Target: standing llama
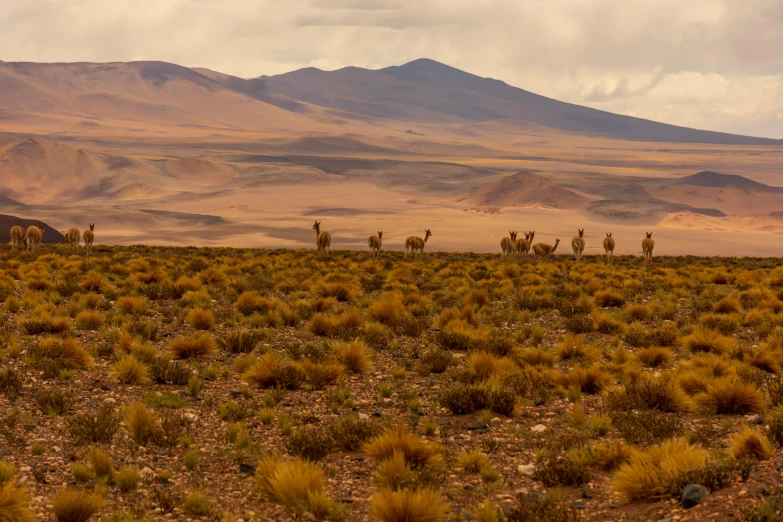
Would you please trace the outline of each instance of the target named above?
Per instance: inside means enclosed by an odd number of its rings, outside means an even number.
[[[612,236],[612,233],[606,233],[606,236],[603,241],[603,246],[605,250],[606,256],[606,264],[611,264],[612,262],[613,252],[615,248],[615,241]]]
[[[10,236],[12,248],[14,252],[17,248],[21,249],[24,247],[26,238],[26,231],[20,226],[16,225],[11,228],[10,232]]]
[[[432,234],[429,229],[425,229],[425,239],[415,236],[411,236],[406,239],[405,246],[405,256],[407,257],[409,250],[413,255],[415,259],[417,251],[424,253],[424,247],[426,244],[428,239]]]
[[[328,231],[321,232],[320,227],[321,221],[315,221],[313,227],[316,232],[316,236],[317,254],[320,257],[324,257],[329,255],[329,253],[331,242],[331,235]]]
[[[532,247],[535,259],[538,259],[538,257],[545,257],[546,262],[550,260],[550,256],[554,253],[558,246],[561,239],[556,239],[555,245],[551,246],[546,244],[540,243],[537,244]]]
[[[525,239],[517,239],[516,244],[516,253],[520,255],[526,259],[530,251],[535,232],[531,231],[532,232],[525,233]]]
[[[86,256],[90,258],[93,242],[94,244],[94,223],[89,223],[89,230],[85,230],[83,233],[83,237],[85,245],[86,251]]]
[[[370,249],[370,257],[376,257],[379,255],[382,244],[382,237],[383,231],[378,231],[377,235],[373,235],[369,236],[368,241],[368,245]]]
[[[572,248],[574,252],[576,262],[579,263],[583,253],[585,246],[585,241],[583,237],[584,233],[584,229],[578,229],[578,236],[573,238],[571,244]]]
[[[32,225],[28,227],[26,234],[27,250],[34,252],[38,249],[41,242],[42,242],[45,230],[45,225],[39,226]]]
[[[513,232],[509,231],[510,237],[504,237],[501,241],[502,256],[500,257],[503,259],[509,258],[513,259],[515,255],[516,250],[517,232]]]
[[[653,232],[648,232],[650,233],[646,233],[646,238],[642,242],[642,246],[644,258],[645,266],[649,267],[652,263],[653,250],[654,246],[654,241],[651,237]]]
[[[76,228],[70,228],[64,236],[64,242],[70,245],[70,250],[72,254],[78,252],[78,248],[80,243],[81,235],[80,231]]]

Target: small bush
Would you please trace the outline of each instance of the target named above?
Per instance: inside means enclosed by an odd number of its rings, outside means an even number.
[[[309,461],[316,462],[322,460],[328,456],[331,451],[333,445],[333,441],[329,435],[324,431],[312,428],[304,427],[293,432],[286,442],[287,447],[290,453],[295,456],[301,457]]]
[[[98,330],[104,323],[104,316],[101,312],[85,310],[79,313],[75,319],[77,327],[82,330]]]
[[[42,412],[54,415],[63,415],[67,413],[73,408],[74,401],[72,397],[58,390],[45,390],[35,394],[35,400]]]
[[[360,374],[371,370],[372,366],[367,355],[367,345],[358,339],[350,343],[337,342],[332,346],[340,354],[342,362],[349,371]]]
[[[369,420],[362,420],[355,416],[349,415],[347,416],[342,416],[328,425],[327,432],[334,446],[344,451],[355,451],[360,449],[367,440],[378,435],[380,431],[380,425]]]
[[[669,440],[653,446],[643,452],[634,453],[629,462],[621,465],[614,475],[612,486],[626,501],[651,501],[660,500],[666,497],[666,486],[673,481],[680,473],[699,468],[705,464],[708,455],[707,451],[690,445],[682,438]]]
[[[225,351],[231,354],[243,354],[252,352],[255,348],[260,340],[260,335],[251,330],[240,329],[236,329],[228,332],[223,338],[218,341],[219,346]]]
[[[264,499],[281,505],[290,515],[298,518],[305,512],[319,511],[319,515],[323,516],[322,510],[330,511],[334,509],[329,500],[324,493],[324,481],[323,474],[320,468],[313,464],[301,459],[282,460],[271,456],[263,456],[258,462],[255,478],[256,485]],[[312,501],[316,499],[320,500],[317,504]]]
[[[733,344],[732,340],[721,335],[713,330],[707,329],[698,329],[691,334],[683,338],[681,341],[682,346],[690,353],[707,353],[722,354],[727,352],[732,349]]]
[[[66,419],[66,429],[75,442],[82,444],[95,443],[107,444],[111,443],[116,432],[119,428],[120,422],[119,418],[115,413],[114,408],[109,405],[104,405],[94,414],[89,413],[73,416]]]
[[[765,398],[763,393],[756,387],[737,380],[722,379],[709,386],[705,392],[697,395],[693,400],[700,410],[708,413],[727,414],[750,414],[762,412],[765,406]]]
[[[519,496],[515,505],[509,510],[505,512],[505,520],[508,522],[579,522],[581,518],[576,510],[568,505],[568,503],[554,493],[543,494],[545,495],[532,494]]]
[[[603,308],[611,307],[616,308],[623,306],[625,301],[621,294],[613,290],[605,290],[596,293],[594,296],[594,302],[596,306]]]
[[[194,516],[206,516],[210,514],[212,510],[207,496],[205,493],[198,491],[193,491],[186,496],[182,503],[182,508],[184,512]]]
[[[430,489],[424,489],[413,491],[404,489],[399,491],[384,489],[373,494],[370,500],[370,509],[373,515],[381,522],[404,522],[408,521],[427,522],[439,522],[446,514],[447,506],[436,492]]]
[[[212,330],[214,327],[214,317],[211,311],[199,308],[195,308],[188,313],[188,320],[193,328],[196,330]]]
[[[115,472],[110,456],[105,452],[97,447],[91,446],[89,449],[89,460],[93,471],[98,478],[105,478],[110,481],[113,479]]]
[[[731,440],[731,451],[733,456],[737,459],[741,459],[750,458],[758,460],[765,460],[773,456],[775,452],[772,448],[766,436],[760,431],[745,427],[742,431],[734,435]]]
[[[149,303],[145,298],[128,296],[123,296],[118,298],[115,305],[117,309],[124,313],[132,315],[145,315],[149,313]]]
[[[120,492],[127,493],[137,490],[136,489],[140,480],[140,474],[138,468],[134,467],[122,467],[117,473],[114,480]]]
[[[120,359],[109,371],[109,375],[122,384],[144,384],[150,381],[150,371],[147,366],[132,355],[123,355]]]
[[[636,350],[634,354],[641,363],[646,366],[656,368],[669,363],[673,357],[671,350],[660,347],[650,347]]]
[[[213,337],[208,334],[202,334],[192,337],[181,337],[174,340],[169,344],[169,350],[174,357],[178,359],[197,358],[208,355],[213,351],[214,343]]]
[[[49,337],[41,340],[28,351],[28,356],[31,367],[43,371],[45,378],[53,378],[58,376],[61,371],[68,370],[85,369],[93,365],[93,357],[79,345],[76,339],[64,339]]]
[[[304,383],[307,376],[301,366],[295,362],[283,360],[276,352],[269,352],[259,359],[243,374],[243,378],[250,384],[260,388],[266,388],[281,387],[289,389],[297,389]]]
[[[442,456],[436,448],[420,440],[408,431],[406,427],[402,424],[397,427],[373,438],[364,445],[363,450],[368,456],[378,463],[393,456],[395,451],[400,452],[404,457],[406,462],[413,468],[439,467],[443,464]]]
[[[103,502],[101,498],[95,494],[77,490],[66,488],[57,493],[52,502],[52,510],[58,522],[85,522],[101,509]]]

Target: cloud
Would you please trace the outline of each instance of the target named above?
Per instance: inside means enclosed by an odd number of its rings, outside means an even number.
[[[782,101],[783,67],[783,1],[774,0],[545,0],[111,0],[4,0],[0,20],[0,59],[8,61],[92,61],[163,60],[190,66],[203,66],[244,77],[281,73],[308,65],[329,69],[351,65],[376,69],[425,57],[565,101],[701,128],[783,137]]]

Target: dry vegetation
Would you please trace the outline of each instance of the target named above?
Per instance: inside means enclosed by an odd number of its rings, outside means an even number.
[[[96,247],[90,260],[70,255],[62,245],[36,255],[1,253],[0,261],[0,521],[252,520],[510,521],[639,520],[675,515],[680,520],[780,520],[781,448],[783,438],[783,268],[776,259],[656,258],[654,268],[644,270],[639,259],[619,256],[612,267],[589,255],[579,265],[553,257],[553,262],[503,262],[497,255],[433,254],[413,261],[400,255],[335,252],[327,261],[317,261],[313,252],[194,248]],[[698,506],[684,512],[678,502],[688,484],[703,485],[713,493]]]

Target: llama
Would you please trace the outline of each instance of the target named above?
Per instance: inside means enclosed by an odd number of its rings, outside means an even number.
[[[532,239],[534,232],[523,233],[525,235],[524,239],[517,239],[515,247],[515,255],[519,255],[524,258],[527,257],[531,247]]]
[[[328,231],[321,232],[320,227],[321,221],[315,221],[313,227],[316,233],[317,256],[322,257],[328,256],[330,252],[329,253],[331,242],[331,235]]]
[[[379,255],[382,244],[382,231],[378,231],[377,235],[373,235],[369,236],[368,241],[368,246],[370,249],[370,257],[376,257]]]
[[[611,264],[612,262],[613,252],[615,248],[615,241],[612,236],[612,233],[606,233],[606,236],[603,241],[603,246],[605,250],[606,254],[606,264]]]
[[[502,259],[509,258],[513,259],[516,250],[517,232],[513,232],[509,231],[510,237],[504,237],[501,241],[502,256],[501,257]]]
[[[42,242],[45,230],[45,225],[39,226],[32,225],[28,227],[26,234],[27,250],[34,252],[38,249],[41,242]]]
[[[405,248],[405,256],[407,257],[409,250],[413,255],[415,259],[417,250],[423,254],[424,252],[424,247],[426,244],[428,239],[432,234],[429,229],[425,229],[425,239],[415,236],[411,236],[406,239]]]
[[[653,250],[654,246],[654,241],[651,237],[653,232],[648,232],[650,233],[646,233],[646,238],[642,242],[642,246],[645,264],[648,268],[652,263]]]
[[[18,248],[23,248],[25,244],[26,236],[26,231],[20,226],[16,225],[11,227],[10,234],[12,249],[14,251]]]
[[[561,239],[556,239],[555,245],[551,246],[546,244],[540,243],[537,244],[532,247],[533,248],[534,258],[536,259],[540,256],[545,258],[546,262],[550,260],[550,256],[554,253],[558,246]]]
[[[70,228],[64,236],[64,242],[70,245],[70,250],[72,254],[78,252],[78,248],[80,243],[81,233],[77,228]]]
[[[584,233],[584,229],[578,229],[578,237],[574,237],[571,242],[572,248],[574,252],[576,262],[579,263],[580,260],[585,247],[585,241],[583,237]]]
[[[93,243],[94,241],[94,223],[89,223],[89,230],[85,230],[83,233],[83,237],[85,245],[86,251],[86,256],[90,258]]]

